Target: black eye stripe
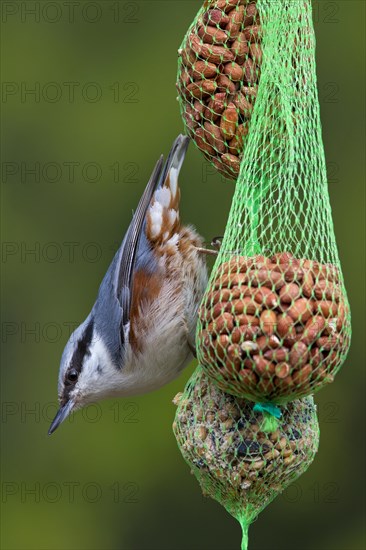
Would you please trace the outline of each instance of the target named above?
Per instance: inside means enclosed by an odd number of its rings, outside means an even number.
[[[73,356],[70,362],[70,368],[73,368],[79,372],[80,372],[82,367],[82,363],[84,356],[89,354],[89,347],[91,343],[93,334],[93,322],[90,322],[88,326],[87,326],[81,339],[77,341],[77,346]]]
[[[74,381],[69,379],[68,376],[71,370],[75,370],[79,374],[81,373],[83,360],[85,356],[90,354],[89,347],[92,341],[93,333],[93,322],[91,321],[87,326],[80,340],[78,340],[76,348],[72,357],[70,363],[69,367],[65,374],[64,382],[65,388],[67,387],[66,395],[63,397],[67,398],[69,392],[77,381],[77,377]]]

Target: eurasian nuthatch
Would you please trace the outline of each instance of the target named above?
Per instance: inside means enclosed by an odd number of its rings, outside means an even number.
[[[60,408],[49,430],[50,435],[71,412],[87,404],[108,397],[142,394],[156,389],[173,380],[191,360],[194,346],[197,311],[207,283],[207,272],[202,239],[193,228],[181,225],[179,215],[180,190],[178,184],[178,177],[189,142],[188,138],[180,135],[175,141],[164,165],[162,157],[158,160],[125,236],[100,286],[96,301],[88,317],[72,334],[63,352],[59,374],[58,389]]]

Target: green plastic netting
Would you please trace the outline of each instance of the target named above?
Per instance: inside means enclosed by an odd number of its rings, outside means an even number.
[[[173,429],[181,452],[200,484],[204,494],[218,501],[232,515],[240,522],[242,529],[242,550],[247,550],[249,525],[270,502],[300,476],[309,466],[313,460],[319,444],[319,429],[316,414],[316,407],[312,397],[292,401],[283,407],[283,419],[279,428],[269,433],[261,432],[260,427],[262,414],[254,411],[252,402],[223,392],[207,377],[202,368],[198,367],[186,386],[185,390],[174,399],[177,409]]]
[[[330,382],[344,361],[350,345],[351,328],[349,307],[336,246],[327,185],[324,150],[322,141],[315,67],[315,40],[310,2],[306,0],[257,0],[256,7],[260,16],[261,60],[260,78],[255,82],[256,96],[240,158],[240,171],[223,241],[201,308],[197,334],[197,352],[199,362],[222,389],[234,395],[241,396],[268,407],[311,394]],[[245,29],[245,13],[254,4],[236,0],[218,0],[204,5],[183,43],[184,70],[194,79],[196,66],[191,67],[186,59],[193,52],[205,66],[213,61],[210,53],[215,46],[214,55],[221,55],[215,75],[210,80],[218,84],[223,73],[228,74],[227,66],[236,62],[224,57],[223,51],[233,51],[232,41],[222,37],[223,44],[216,46],[205,42],[207,33],[214,36],[212,29],[225,28],[209,15],[222,7],[224,16],[233,21],[237,14],[244,15],[232,38],[239,36],[248,41]],[[205,105],[202,117],[187,129],[196,141],[203,131],[212,148],[205,119],[218,88],[214,85],[200,97],[197,90],[208,89],[201,79],[196,87],[181,84],[183,113],[187,121],[187,106],[198,108],[197,102]],[[235,91],[226,93],[224,101],[231,100],[236,110],[234,129],[246,124],[234,97],[252,82],[246,77],[235,85]],[[221,115],[219,128],[223,142],[228,143],[222,128],[225,109]],[[218,167],[218,148],[212,157]],[[256,16],[252,15],[252,26],[258,28]]]

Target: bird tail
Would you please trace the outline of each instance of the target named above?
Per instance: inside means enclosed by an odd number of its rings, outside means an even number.
[[[171,149],[160,176],[160,180],[154,193],[146,215],[146,236],[151,242],[158,243],[163,243],[174,237],[178,233],[180,225],[179,211],[180,191],[178,180],[179,175],[189,143],[189,138],[179,134]]]

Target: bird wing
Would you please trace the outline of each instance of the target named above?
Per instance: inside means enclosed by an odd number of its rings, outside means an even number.
[[[115,255],[111,264],[100,286],[97,300],[94,307],[94,317],[98,325],[98,329],[114,356],[115,362],[120,364],[120,358],[125,343],[128,339],[130,327],[130,317],[133,287],[134,272],[138,269],[144,269],[152,273],[156,267],[156,263],[152,249],[153,243],[147,234],[146,227],[146,214],[152,202],[154,193],[162,187],[168,175],[175,180],[175,171],[179,171],[190,139],[180,135],[175,141],[164,165],[162,155],[158,160],[138,205],[122,243]]]
[[[118,261],[118,269],[115,274],[115,282],[116,294],[119,299],[122,310],[122,323],[124,326],[128,324],[129,320],[133,272],[137,256],[138,246],[140,241],[145,220],[146,212],[149,206],[154,192],[159,184],[163,160],[162,155],[156,164],[152,174],[137,207],[120,249]]]
[[[179,135],[174,142],[162,169],[162,156],[156,165],[137,208],[122,245],[119,263],[119,271],[116,275],[116,288],[123,312],[122,320],[123,326],[127,326],[130,318],[131,300],[133,281],[133,274],[136,269],[154,269],[155,264],[152,252],[152,245],[154,241],[146,226],[146,215],[148,211],[150,220],[155,204],[159,204],[159,194],[163,193],[162,188],[169,177],[170,183],[169,190],[172,196],[171,201],[179,199],[178,176],[189,142],[189,138]],[[174,187],[174,193],[170,190]]]
[[[98,332],[108,348],[114,362],[117,366],[121,366],[125,340],[128,341],[129,327],[129,318],[133,270],[146,213],[155,189],[159,182],[159,177],[162,171],[163,157],[161,156],[156,164],[120,247],[117,251],[103,279],[99,289],[98,296],[93,308],[93,316]]]

